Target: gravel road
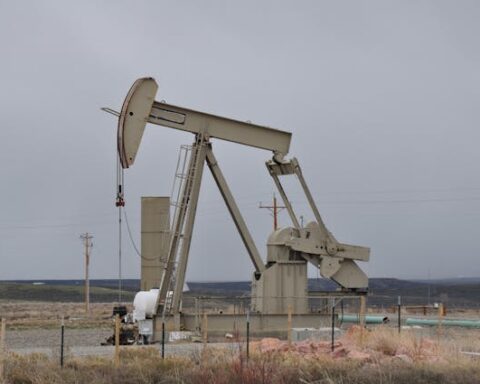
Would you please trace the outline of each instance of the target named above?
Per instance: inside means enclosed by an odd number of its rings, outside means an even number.
[[[37,329],[15,330],[7,330],[6,335],[6,347],[12,350],[26,348],[56,348],[60,346],[61,333],[60,328],[56,329]],[[99,346],[102,341],[112,334],[112,329],[107,328],[77,329],[71,329],[65,328],[65,334],[64,338],[66,347],[81,346]]]
[[[34,330],[8,330],[6,334],[6,350],[20,354],[41,353],[54,357],[60,355],[60,329],[38,329]],[[114,346],[102,346],[99,344],[112,334],[112,330],[107,328],[103,329],[71,329],[65,328],[65,352],[66,356],[113,356],[114,350]],[[205,346],[201,343],[181,343],[177,344],[165,344],[165,353],[167,356],[176,355],[181,355],[186,356],[200,351]],[[212,343],[207,346],[218,348],[227,348],[230,350],[238,350],[238,343]],[[128,349],[141,348],[143,346],[121,346]],[[160,350],[160,344],[153,345]]]
[[[114,353],[114,346],[77,346],[68,348],[65,352],[66,358],[71,357],[92,356],[113,357]],[[202,343],[183,343],[179,344],[165,344],[165,356],[187,356],[198,353],[205,347]],[[20,354],[40,353],[45,354],[51,357],[56,357],[60,356],[59,348],[39,347],[30,347],[26,348],[21,348],[9,349],[9,351]],[[232,343],[214,343],[208,344],[208,348],[223,348],[232,351],[238,351],[239,347],[238,344]],[[122,346],[121,349],[135,349],[144,348],[148,346]],[[148,347],[156,347],[160,351],[161,346],[159,344],[155,344]]]

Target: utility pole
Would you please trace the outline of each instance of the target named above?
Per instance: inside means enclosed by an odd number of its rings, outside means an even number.
[[[88,315],[89,313],[90,296],[89,291],[89,268],[90,254],[90,250],[94,244],[92,242],[93,236],[87,232],[80,236],[80,239],[83,240],[84,245],[85,267],[85,310]]]
[[[287,207],[283,206],[278,206],[277,204],[277,200],[275,194],[273,194],[273,205],[270,206],[266,205],[262,205],[262,203],[259,204],[259,208],[269,209],[272,213],[273,217],[273,229],[276,230],[278,229],[278,213],[283,209]]]

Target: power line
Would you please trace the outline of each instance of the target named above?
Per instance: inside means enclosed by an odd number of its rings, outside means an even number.
[[[85,310],[88,316],[89,312],[90,295],[89,288],[89,270],[90,254],[90,250],[93,246],[92,239],[94,237],[87,232],[80,236],[80,239],[83,240],[84,245],[85,267]]]
[[[277,204],[277,200],[275,194],[273,194],[273,205],[271,206],[259,204],[259,208],[264,209],[268,209],[272,212],[273,218],[273,229],[276,231],[278,228],[278,214],[281,210],[287,208],[284,206],[278,206]]]
[[[349,200],[327,201],[320,201],[320,204],[348,204],[356,205],[369,204],[396,204],[419,203],[425,203],[448,202],[452,202],[475,201],[480,201],[480,197],[473,197],[469,198],[440,198],[418,199],[407,199],[385,200],[356,200],[347,201]],[[302,201],[295,201],[295,203],[300,204],[305,204],[308,202]]]
[[[136,253],[141,259],[149,261],[157,260],[157,257],[154,257],[148,258],[144,256],[142,256],[140,251],[139,251],[137,246],[133,238],[130,227],[126,211],[126,209],[123,209],[124,216],[127,229],[127,230],[131,244],[134,249]]]

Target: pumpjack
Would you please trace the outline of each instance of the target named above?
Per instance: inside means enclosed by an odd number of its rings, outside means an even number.
[[[339,285],[338,291],[346,293],[365,293],[368,288],[368,278],[356,263],[369,261],[370,249],[366,247],[340,243],[326,227],[303,175],[299,162],[295,157],[287,158],[292,134],[289,132],[193,110],[154,100],[159,86],[153,78],[139,78],[129,90],[118,117],[117,148],[122,169],[130,168],[134,163],[142,138],[147,123],[189,132],[195,137],[175,216],[170,231],[168,251],[164,258],[163,269],[155,310],[157,316],[178,315],[181,311],[181,302],[199,195],[205,163],[210,170],[228,209],[253,264],[251,312],[265,315],[274,314],[285,314],[288,307],[296,314],[308,313],[307,263],[313,264],[324,278],[330,279]],[[213,140],[223,140],[272,152],[272,158],[266,161],[266,167],[288,212],[293,226],[276,230],[268,237],[266,262],[262,259],[232,194],[213,151]],[[315,220],[302,227],[282,185],[281,177],[295,175],[300,183]]]

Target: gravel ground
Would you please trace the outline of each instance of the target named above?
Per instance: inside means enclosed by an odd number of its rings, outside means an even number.
[[[65,349],[65,358],[72,357],[92,356],[113,357],[114,353],[114,346],[73,346]],[[165,356],[188,356],[199,353],[205,346],[201,343],[183,343],[179,344],[165,344]],[[40,353],[45,354],[51,357],[55,357],[59,358],[60,354],[60,347],[27,347],[25,348],[9,348],[9,351],[22,355],[34,353]],[[224,348],[230,351],[239,351],[239,345],[234,343],[212,343],[208,344],[208,348]],[[148,346],[121,346],[122,349],[136,349],[148,347],[157,347],[160,354],[161,348],[160,343]]]
[[[11,350],[30,348],[59,348],[60,344],[61,336],[60,328],[56,329],[38,329],[16,330],[7,330],[6,335],[6,347]],[[65,334],[64,338],[66,347],[100,346],[100,343],[113,333],[112,329],[107,328],[75,329],[71,329],[65,328]]]
[[[57,358],[60,354],[60,343],[61,333],[60,329],[28,329],[26,330],[7,330],[6,335],[6,349],[11,352],[22,354],[41,353]],[[71,329],[65,328],[65,356],[114,356],[114,346],[102,346],[99,344],[112,334],[112,329],[107,328],[93,329]],[[173,344],[165,344],[165,352],[166,356],[179,355],[187,356],[191,354],[199,352],[205,346],[201,343],[183,343]],[[212,343],[207,346],[218,348],[218,347],[236,350],[239,348],[237,343]],[[130,349],[139,348],[143,348],[143,346],[124,346],[120,347]],[[161,344],[153,344],[160,352]]]

